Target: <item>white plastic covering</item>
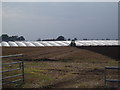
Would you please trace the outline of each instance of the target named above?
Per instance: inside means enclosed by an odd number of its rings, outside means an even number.
[[[116,40],[112,41],[111,40],[111,45],[118,45],[119,44],[118,41],[114,41]]]
[[[53,46],[62,46],[54,41],[49,41],[47,42]]]
[[[72,41],[60,41],[65,44],[67,45],[65,46],[69,46],[71,42]]]
[[[76,46],[84,46],[84,44],[78,41],[74,42],[76,43]]]
[[[37,42],[31,42],[36,46],[45,46],[39,42],[35,41]]]
[[[118,41],[113,40],[111,41],[110,40],[106,41],[106,44],[109,45],[118,45]]]
[[[26,47],[27,46],[32,47],[36,47],[51,46],[69,46],[71,42],[72,41],[19,41],[11,42],[13,41],[5,42],[6,41],[2,42],[1,41],[0,46],[8,46],[6,47],[15,46],[16,47],[21,46],[21,47],[25,46]],[[118,40],[77,40],[76,42],[75,40],[76,46],[108,46],[119,45],[118,42]]]
[[[89,41],[76,41],[77,46],[78,45],[87,46],[91,46],[93,44]]]
[[[44,45],[45,46],[54,46],[52,45],[49,43],[47,42],[49,41],[41,41],[40,43]]]
[[[30,42],[25,42],[23,43],[27,46],[36,46]]]
[[[10,42],[12,41],[8,42],[10,46],[17,46],[15,47],[19,46],[14,42]]]
[[[82,40],[80,41],[76,41],[76,46],[105,46],[106,45],[107,46],[118,45],[118,41],[116,40]]]
[[[68,44],[67,44],[62,41],[53,41],[59,44],[61,46],[68,46]]]
[[[100,40],[99,41],[95,40],[91,42],[95,43],[93,44],[96,44],[96,46],[104,46],[106,44]]]
[[[11,46],[6,42],[1,42],[1,45],[4,46],[9,46],[7,47]]]
[[[14,42],[19,46],[23,46],[21,47],[26,46],[23,42],[22,42]]]

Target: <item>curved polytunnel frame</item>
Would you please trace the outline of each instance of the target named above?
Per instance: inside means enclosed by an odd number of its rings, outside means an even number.
[[[26,47],[26,45],[22,42],[15,42],[17,45],[22,47]]]
[[[52,45],[49,43],[47,42],[49,41],[41,41],[40,43],[44,45],[45,46],[54,46]]]
[[[14,42],[11,41],[7,43],[11,46],[19,47],[18,46],[15,42]]]
[[[62,46],[67,46],[69,45],[61,41],[53,41],[55,42]]]
[[[47,42],[53,46],[62,46],[54,41],[49,41]]]
[[[35,41],[34,43],[34,41],[32,42],[36,47],[39,46],[45,46],[39,42]]]
[[[52,46],[70,46],[71,41],[14,41],[16,42],[11,41],[7,42],[4,41],[0,43],[0,46],[11,47],[28,47],[26,46],[31,47],[37,47]],[[75,42],[77,47],[78,46],[115,46],[119,45],[118,42],[118,40],[77,40]]]
[[[1,42],[2,47],[3,46],[5,46],[9,47],[10,45],[6,42]]]
[[[23,43],[27,46],[29,46],[32,47],[30,46],[35,47],[35,46],[33,43],[29,42],[25,42]]]

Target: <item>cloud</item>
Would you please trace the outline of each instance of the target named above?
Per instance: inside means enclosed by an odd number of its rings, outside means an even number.
[[[30,40],[36,39],[39,37],[44,38],[57,37],[57,35],[64,35],[68,37],[77,37],[78,39],[82,37],[92,37],[90,38],[97,37],[102,37],[102,38],[106,37],[110,37],[114,38],[118,35],[116,34],[117,30],[117,7],[117,3],[3,3],[3,16],[4,14],[3,21],[3,28],[4,32],[10,34],[15,35],[24,35]]]

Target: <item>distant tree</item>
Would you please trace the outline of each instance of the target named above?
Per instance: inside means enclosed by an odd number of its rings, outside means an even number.
[[[41,41],[40,37],[39,39],[38,37],[37,41]]]
[[[60,36],[55,40],[60,41],[65,41],[65,38],[62,36]]]
[[[13,36],[9,37],[9,41],[17,41],[18,40],[19,42],[18,38],[20,38],[16,35],[17,36]]]
[[[107,38],[106,40],[111,40]]]
[[[9,36],[6,34],[2,34],[1,39],[2,37],[2,41],[9,41]]]
[[[72,39],[68,38],[68,42],[69,41]]]
[[[22,36],[18,37],[17,35],[15,36],[10,36],[10,37],[6,34],[2,34],[1,38],[3,42],[4,41],[24,41],[26,39]]]
[[[22,36],[21,36],[16,39],[19,41],[25,41],[25,38]]]
[[[56,39],[43,39],[45,40],[41,40],[44,41],[56,41]]]
[[[76,38],[73,39],[74,41],[78,39]]]
[[[82,40],[86,40],[88,39],[84,39]]]

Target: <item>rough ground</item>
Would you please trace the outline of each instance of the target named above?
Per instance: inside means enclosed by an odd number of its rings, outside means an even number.
[[[2,54],[5,55],[16,54],[20,54],[20,53],[24,54],[25,76],[25,83],[21,86],[19,87],[24,88],[93,88],[104,87],[104,67],[107,66],[118,66],[118,61],[115,60],[107,56],[101,55],[103,54],[98,53],[83,49],[72,47],[20,47],[22,48],[14,47],[3,47]],[[11,60],[3,60],[3,62],[8,62]]]

